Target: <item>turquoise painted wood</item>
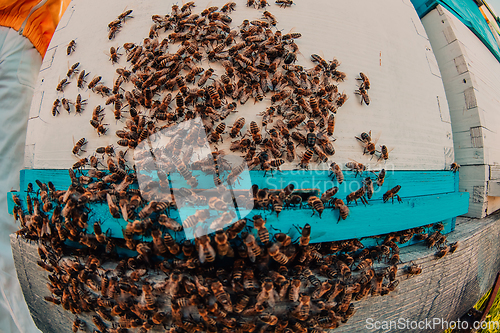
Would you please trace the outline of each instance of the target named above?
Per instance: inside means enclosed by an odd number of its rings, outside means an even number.
[[[283,210],[279,215],[269,210],[251,210],[240,209],[237,214],[250,219],[255,215],[261,215],[267,219],[267,227],[272,232],[273,228],[298,237],[300,228],[307,222],[312,226],[311,242],[321,242],[368,237],[444,221],[446,233],[454,229],[454,217],[467,213],[469,194],[457,192],[458,175],[448,171],[394,171],[387,174],[384,184],[380,189],[375,188],[375,194],[366,206],[353,203],[349,205],[350,213],[346,220],[341,220],[337,223],[339,215],[338,211],[326,207],[321,218],[305,204],[301,208],[293,207]],[[318,189],[320,193],[333,186],[339,186],[336,180],[332,182],[327,171],[292,171],[274,172],[273,177],[269,174],[265,177],[263,171],[250,171],[251,183],[256,184],[261,188],[280,189],[293,182],[297,189]],[[25,189],[30,182],[34,184],[35,192],[38,188],[35,179],[45,182],[52,181],[57,189],[65,189],[71,184],[67,170],[22,170],[20,188]],[[122,237],[122,229],[128,224],[125,220],[112,218],[106,203],[94,203],[92,207],[91,221],[100,220],[103,226],[113,237]],[[345,200],[345,196],[360,187],[365,176],[375,179],[375,174],[365,172],[361,178],[352,172],[345,172],[345,179],[336,196]],[[401,185],[400,195],[403,202],[382,202],[382,195],[389,189],[397,185]],[[183,180],[172,176],[171,181],[172,186],[183,186]],[[180,221],[179,212],[170,209],[169,216]],[[188,215],[206,207],[191,207],[182,209],[188,210]],[[234,186],[234,191],[249,190],[241,183]],[[12,192],[9,196],[9,212],[13,208]],[[184,233],[177,233],[176,238],[181,239],[185,237]],[[19,192],[20,199],[25,199],[25,192]],[[88,233],[92,233],[92,223],[89,223]],[[200,175],[200,187],[202,187],[203,181]],[[215,219],[215,214],[208,221]],[[253,225],[249,220],[248,225]]]

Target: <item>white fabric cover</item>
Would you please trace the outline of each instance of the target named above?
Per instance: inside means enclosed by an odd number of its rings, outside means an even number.
[[[20,332],[25,333],[40,332],[34,324],[26,304],[17,278],[10,244],[9,235],[17,230],[13,217],[7,212],[7,192],[13,190],[19,190],[19,171],[23,166],[27,121],[32,98],[42,60],[40,55],[28,39],[18,34],[15,30],[5,27],[0,27],[0,332]]]

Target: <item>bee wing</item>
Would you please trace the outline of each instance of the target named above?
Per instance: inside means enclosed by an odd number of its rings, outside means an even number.
[[[110,194],[108,193],[106,193],[106,197],[108,206],[111,206],[115,205],[115,204]]]
[[[265,302],[265,301],[269,299],[269,295],[267,291],[265,289],[261,289],[263,290],[257,295],[256,301],[257,299],[257,304],[261,304]]]
[[[377,135],[372,137],[373,139],[373,141],[371,141],[375,144],[377,143],[380,137],[382,132],[380,131],[376,134]]]
[[[205,263],[206,259],[205,253],[204,252],[203,245],[201,244],[199,244],[199,248],[198,251],[200,263]]]
[[[257,261],[256,260],[256,257],[249,247],[245,244],[244,244],[247,250],[249,259],[253,262]]]
[[[41,230],[41,236],[39,237],[43,237],[45,235],[49,235],[50,237],[51,231],[51,230],[49,226],[48,219],[44,219],[43,222]]]
[[[290,292],[292,295],[292,301],[297,302],[299,298],[299,294],[300,288],[298,288],[294,286],[293,285],[290,291]],[[299,306],[301,306],[300,304]]]
[[[120,200],[120,207],[122,214],[123,217],[125,221],[128,221],[128,201],[126,200]]]
[[[274,307],[277,300],[279,300],[279,296],[277,292],[273,289],[269,294],[268,301],[267,301],[270,306],[273,307]]]
[[[205,242],[205,246],[208,251],[212,257],[215,257],[216,256],[216,252],[214,248],[210,245],[211,244],[207,242],[206,244]]]

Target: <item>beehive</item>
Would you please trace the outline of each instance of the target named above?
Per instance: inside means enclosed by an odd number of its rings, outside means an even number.
[[[296,226],[301,227],[307,222],[312,226],[311,242],[322,242],[365,237],[408,229],[441,221],[446,221],[447,231],[453,228],[453,218],[466,212],[468,196],[458,192],[457,175],[449,170],[453,157],[450,123],[446,100],[436,64],[430,48],[412,8],[399,3],[396,15],[366,2],[366,12],[345,4],[318,2],[316,7],[297,4],[287,8],[276,7],[273,11],[278,21],[278,29],[300,31],[303,37],[296,41],[300,51],[297,63],[305,67],[315,66],[308,59],[310,54],[322,53],[326,60],[335,57],[341,61],[340,69],[347,74],[349,80],[339,83],[339,88],[351,97],[336,113],[335,146],[336,154],[329,159],[343,166],[352,160],[366,164],[370,170],[391,169],[385,182],[367,206],[349,205],[350,213],[347,219],[336,223],[339,218],[339,211],[326,209],[320,218],[306,206],[302,209],[285,209],[278,215],[271,210],[245,211],[238,210],[238,218],[259,214],[264,216],[270,226],[293,235]],[[84,21],[75,18],[87,16],[90,8],[74,4],[67,12],[55,36],[42,66],[40,86],[36,93],[30,117],[27,142],[26,169],[22,174],[21,188],[36,179],[46,182],[50,180],[59,188],[66,188],[70,183],[65,171],[77,161],[71,152],[75,142],[84,137],[89,141],[84,147],[88,152],[116,142],[113,132],[123,127],[123,123],[113,121],[111,109],[106,110],[107,135],[98,136],[88,123],[90,110],[94,105],[103,104],[103,100],[92,92],[77,89],[75,80],[61,93],[54,89],[72,62],[80,61],[80,67],[93,75],[102,75],[107,85],[111,85],[116,67],[125,65],[124,55],[117,65],[112,65],[105,54],[110,46],[118,47],[126,42],[140,42],[149,32],[151,14],[170,12],[170,7],[163,8],[131,3],[134,18],[127,21],[113,40],[107,40],[104,27],[120,13],[113,13],[114,4],[98,4],[110,8],[102,10],[102,24],[83,27]],[[298,167],[298,161],[281,165],[281,172],[265,173],[258,168],[249,172],[250,181],[234,186],[233,190],[248,191],[252,185],[279,191],[292,182],[297,183],[295,190],[320,194],[337,184],[329,178],[328,163],[320,164],[311,162],[308,169]],[[363,149],[355,137],[371,130],[379,143],[387,145],[391,150],[389,160],[384,163],[363,154]],[[269,91],[264,100],[237,106],[237,112],[228,116],[225,122],[229,125],[243,115],[246,119],[245,132],[251,120],[261,123],[262,119],[257,115],[271,105]],[[54,117],[49,113],[54,101],[58,97],[74,98],[79,92],[88,103],[81,115],[67,114],[61,108],[61,114]],[[93,210],[114,237],[120,237],[120,229],[127,224],[110,216],[107,207],[103,206]],[[356,78],[360,72],[368,73],[372,86],[369,91],[371,100],[370,105],[363,105],[354,93],[359,87]],[[237,3],[236,11],[231,14],[233,26],[244,19],[259,19],[263,12]],[[353,172],[346,171],[344,188],[340,187],[338,195],[344,197],[362,186],[361,179]],[[383,203],[382,194],[397,185],[401,185],[402,204]],[[77,46],[69,58],[66,53],[67,44],[74,39]],[[218,146],[218,150],[229,150],[230,143],[228,138]],[[391,17],[387,24],[379,25],[380,17],[372,13]],[[217,71],[222,69],[204,59],[200,64],[213,66]],[[320,20],[323,24],[311,27],[309,21]],[[335,33],[324,34],[334,26]],[[197,8],[204,8],[205,4],[199,1]],[[318,13],[320,7],[328,16]],[[358,20],[367,28],[360,29]],[[78,30],[82,33],[75,37],[74,30]],[[363,31],[370,29],[369,35]]]

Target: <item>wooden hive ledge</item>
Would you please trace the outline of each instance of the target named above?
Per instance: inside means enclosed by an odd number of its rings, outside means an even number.
[[[345,324],[336,329],[335,332],[382,332],[387,330],[366,329],[367,321],[370,317],[375,321],[397,321],[401,318],[419,322],[436,318],[449,321],[454,321],[467,312],[488,289],[493,285],[496,274],[500,268],[500,247],[498,247],[498,239],[500,235],[500,212],[480,220],[458,217],[455,231],[448,235],[448,243],[459,241],[460,245],[457,251],[438,260],[434,259],[435,249],[429,250],[422,243],[406,247],[401,250],[401,258],[403,262],[398,268],[400,283],[396,291],[385,297],[369,297],[354,303],[357,310],[356,314]],[[47,273],[35,264],[39,258],[37,251],[37,244],[28,242],[11,234],[11,242],[17,273],[25,298],[34,321],[40,330],[49,333],[70,332],[74,315],[58,306],[48,303],[43,298],[49,294],[46,286]],[[409,278],[402,276],[405,267],[411,261],[422,267],[422,274]],[[430,329],[407,330],[417,332],[442,332],[441,326]],[[81,315],[92,331],[92,321],[90,317]]]

